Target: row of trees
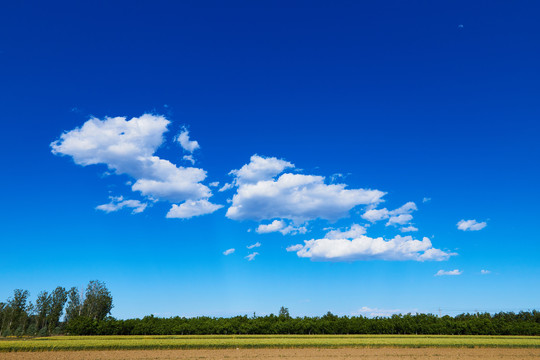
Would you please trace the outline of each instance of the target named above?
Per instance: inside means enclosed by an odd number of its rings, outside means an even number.
[[[77,322],[81,318],[99,322],[103,321],[113,307],[111,294],[103,282],[97,281],[90,281],[84,292],[79,291],[75,286],[68,290],[62,287],[57,287],[52,292],[42,291],[36,297],[35,304],[29,301],[30,294],[27,290],[15,289],[13,295],[5,303],[0,301],[0,336],[21,336],[25,335],[36,336],[44,336],[64,333],[66,326],[73,322]]]
[[[4,336],[43,336],[55,334],[90,335],[191,335],[214,334],[436,334],[459,335],[540,335],[540,312],[536,310],[516,313],[511,312],[463,314],[453,317],[449,316],[440,317],[432,314],[410,314],[371,318],[360,316],[337,316],[329,312],[321,317],[291,317],[287,308],[282,307],[277,315],[272,314],[265,316],[238,316],[229,318],[201,317],[188,318],[182,317],[160,318],[149,316],[139,319],[118,320],[108,316],[113,306],[111,294],[103,282],[91,281],[83,293],[74,287],[69,290],[59,287],[50,292],[43,291],[39,293],[34,303],[29,302],[29,291],[16,289],[13,296],[4,303],[0,303],[0,334]]]
[[[536,311],[529,312],[488,314],[490,313],[464,314],[453,317],[447,316],[441,317],[431,314],[417,314],[395,315],[388,317],[367,318],[362,316],[336,316],[329,312],[321,317],[293,317],[283,308],[279,315],[257,316],[238,316],[230,318],[217,318],[203,317],[187,318],[183,317],[161,318],[150,316],[139,319],[117,320],[110,317],[101,322],[82,318],[70,323],[66,329],[70,334],[89,335],[179,335],[232,334],[435,334],[458,335],[540,335],[540,312]]]

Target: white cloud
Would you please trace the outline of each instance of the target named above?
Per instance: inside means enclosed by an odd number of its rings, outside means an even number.
[[[397,225],[404,225],[410,222],[414,217],[410,214],[418,209],[414,202],[408,202],[400,207],[394,210],[390,211],[386,208],[380,209],[370,209],[365,212],[361,217],[373,223],[385,219],[389,219],[386,226]]]
[[[51,143],[53,154],[71,156],[76,164],[84,166],[99,164],[105,164],[110,171],[116,174],[127,174],[136,180],[131,186],[133,191],[138,191],[143,195],[149,198],[174,202],[180,202],[188,200],[208,199],[212,194],[209,188],[201,183],[206,177],[206,173],[203,169],[192,167],[179,167],[167,160],[159,158],[154,154],[164,141],[164,135],[170,122],[164,116],[146,114],[129,120],[124,117],[104,118],[106,119],[91,118],[80,127],[62,134],[59,139]]]
[[[184,155],[183,158],[183,160],[191,162],[192,165],[195,164],[195,160],[193,156],[194,155]]]
[[[142,213],[146,208],[148,204],[147,203],[143,203],[138,200],[126,200],[121,196],[117,197],[110,197],[110,203],[97,206],[96,209],[108,213],[117,211],[123,208],[129,208],[133,209],[132,214]]]
[[[223,256],[224,255],[226,256],[231,254],[235,252],[235,249],[233,248],[231,248],[226,250],[223,252]]]
[[[432,244],[429,238],[425,237],[421,240],[416,240],[409,236],[397,236],[390,240],[385,240],[380,237],[376,238],[372,238],[362,235],[351,240],[343,239],[327,239],[329,238],[307,240],[301,245],[290,246],[286,251],[296,251],[299,257],[310,258],[314,261],[349,261],[372,260],[403,260],[424,261],[428,260],[439,261],[447,260],[451,256],[457,254],[445,252],[432,247]]]
[[[329,231],[325,236],[326,239],[350,239],[357,238],[366,233],[366,229],[362,226],[357,224],[352,224],[352,225],[349,229],[344,231],[336,230]]]
[[[184,150],[190,153],[192,153],[196,150],[200,148],[200,147],[197,141],[190,141],[189,135],[189,131],[185,128],[183,128],[183,129],[176,139]]]
[[[230,219],[239,220],[251,219],[256,221],[275,219],[286,219],[291,220],[296,224],[301,224],[307,221],[317,219],[337,220],[348,215],[350,210],[359,205],[366,205],[377,204],[386,193],[377,190],[355,189],[346,189],[346,184],[332,184],[328,185],[324,183],[325,177],[319,176],[286,173],[274,179],[281,171],[294,165],[287,162],[273,158],[264,158],[254,155],[249,164],[245,165],[239,170],[233,170],[231,173],[237,176],[235,182],[238,187],[237,192],[233,197],[233,201],[226,214]]]
[[[397,314],[403,313],[403,311],[398,309],[388,309],[370,308],[365,306],[354,312],[350,315],[355,316],[376,317],[388,317]]]
[[[429,202],[430,200],[431,202],[431,198],[427,197],[424,197],[422,202],[425,203]]]
[[[486,227],[488,223],[484,222],[480,222],[480,223],[475,220],[462,220],[457,223],[457,227],[459,230],[466,231],[478,231]]]
[[[440,270],[433,276],[454,276],[461,275],[463,271],[461,271],[457,269],[449,271]]]
[[[418,228],[417,228],[413,226],[407,226],[409,227],[404,227],[399,230],[402,232],[414,232],[418,231]]]
[[[386,226],[397,225],[404,225],[408,223],[412,220],[413,216],[409,214],[403,214],[395,216],[390,217],[390,218],[387,223]]]
[[[258,247],[262,246],[261,245],[261,243],[259,242],[257,242],[251,245],[247,246],[247,249],[252,249]]]
[[[250,254],[245,257],[247,259],[249,260],[247,261],[251,261],[255,259],[254,258],[258,255],[260,254],[258,252],[254,252]]]
[[[479,272],[483,275],[486,275],[492,273],[490,272],[492,271],[483,269]]]
[[[305,247],[301,244],[296,244],[298,245],[292,245],[287,247],[286,250],[288,252],[296,252],[303,249]]]
[[[272,157],[265,158],[254,154],[250,159],[250,163],[243,166],[238,170],[233,170],[229,173],[235,176],[235,181],[237,185],[246,184],[252,184],[260,181],[269,180],[280,173],[287,168],[295,168],[292,163]]]
[[[231,183],[227,183],[222,186],[224,187],[222,187],[217,191],[222,192],[223,192],[228,190],[234,187],[235,186]]]
[[[213,182],[208,185],[211,187],[217,187],[219,186],[219,182],[217,181],[215,182]]]
[[[362,218],[369,221],[373,223],[381,220],[386,219],[389,217],[389,211],[385,208],[381,209],[370,209],[366,211],[363,215],[361,215]]]
[[[189,218],[193,217],[212,213],[219,209],[223,207],[222,205],[214,204],[205,199],[195,201],[189,200],[179,205],[173,204],[166,216],[168,218]]]
[[[385,208],[381,209],[371,209],[367,210],[363,215],[362,213],[362,218],[369,221],[373,223],[382,220],[389,219],[385,226],[398,225],[404,225],[408,223],[412,220],[413,216],[410,214],[414,211],[418,210],[415,203],[411,201],[398,208],[391,211]]]
[[[300,226],[296,227],[292,225],[287,225],[286,221],[280,220],[275,220],[269,224],[261,224],[257,227],[256,232],[260,234],[270,233],[275,232],[279,232],[284,235],[289,234],[299,234],[297,233],[303,234],[307,232],[307,228],[304,226]]]

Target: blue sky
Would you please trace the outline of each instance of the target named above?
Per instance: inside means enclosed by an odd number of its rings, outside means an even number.
[[[0,89],[3,205],[0,209],[1,226],[0,299],[7,299],[15,288],[29,289],[33,296],[58,285],[82,287],[92,279],[104,280],[114,296],[113,316],[124,318],[142,316],[268,314],[286,305],[293,315],[320,315],[329,310],[337,314],[389,314],[395,312],[515,311],[539,308],[540,282],[538,219],[540,58],[538,2],[427,1],[341,2],[187,2],[102,2],[94,4],[12,2],[0,14]]]

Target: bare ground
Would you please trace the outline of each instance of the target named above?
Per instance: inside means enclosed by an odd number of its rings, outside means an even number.
[[[115,360],[127,359],[132,360],[158,360],[181,359],[263,359],[267,360],[284,359],[359,359],[367,360],[384,359],[406,360],[419,359],[469,359],[473,360],[494,359],[540,359],[540,349],[475,348],[343,348],[339,349],[311,348],[303,349],[256,349],[180,350],[130,350],[108,351],[70,351],[48,352],[24,352],[0,353],[0,359],[5,360]]]

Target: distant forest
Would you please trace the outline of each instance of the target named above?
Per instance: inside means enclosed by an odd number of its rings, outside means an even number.
[[[29,302],[29,291],[16,289],[13,296],[5,302],[0,302],[0,334],[5,337],[10,336],[86,335],[172,335],[237,334],[415,334],[452,335],[540,335],[540,312],[535,310],[531,311],[490,313],[461,314],[454,317],[448,316],[439,317],[433,314],[418,314],[392,315],[391,317],[337,316],[329,312],[322,317],[291,317],[287,308],[282,307],[276,315],[272,314],[265,316],[239,316],[227,318],[203,317],[186,318],[182,317],[161,318],[150,316],[139,319],[118,320],[109,316],[113,306],[113,298],[105,284],[99,281],[91,281],[84,292],[74,287],[69,290],[59,286],[51,292],[43,291],[38,294],[35,303]]]

